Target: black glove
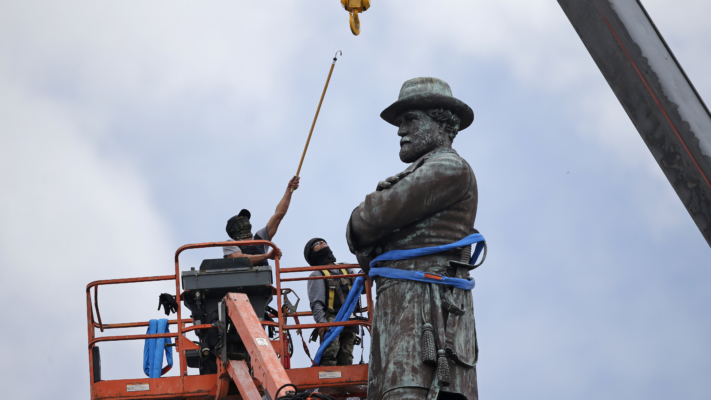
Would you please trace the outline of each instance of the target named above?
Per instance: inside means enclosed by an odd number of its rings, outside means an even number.
[[[159,297],[159,304],[158,311],[163,305],[166,316],[170,316],[170,312],[177,313],[178,304],[176,301],[174,296],[167,293],[162,293]]]
[[[319,338],[319,333],[318,329],[313,329],[312,333],[309,338],[309,343],[314,342],[316,342]]]

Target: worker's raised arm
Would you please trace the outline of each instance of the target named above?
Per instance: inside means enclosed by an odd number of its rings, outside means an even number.
[[[267,224],[267,228],[270,240],[274,237],[282,220],[286,214],[288,210],[293,192],[299,187],[299,177],[295,176],[290,180],[283,197],[277,206],[274,214],[269,220]]]
[[[256,264],[262,261],[270,259],[273,260],[276,258],[281,258],[282,254],[280,250],[274,251],[276,250],[272,250],[265,254],[252,255],[248,254],[244,254],[240,251],[231,254],[226,257],[229,258],[239,258],[244,257],[249,259],[253,263],[251,264]]]

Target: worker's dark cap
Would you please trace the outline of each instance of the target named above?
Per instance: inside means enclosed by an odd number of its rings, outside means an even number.
[[[313,247],[317,242],[322,241],[326,242],[325,239],[319,238],[313,238],[306,243],[304,250],[304,256],[306,261],[311,265],[310,258],[313,251]]]
[[[226,228],[229,235],[230,227],[237,219],[241,217],[245,217],[248,221],[251,217],[251,214],[247,209],[242,209],[239,214],[232,217],[227,221],[227,225]]]
[[[234,218],[241,217],[245,217],[248,219],[252,218],[251,217],[251,212],[246,209],[242,209],[239,214],[233,217]]]
[[[472,109],[466,104],[460,100],[452,96],[451,87],[445,82],[437,78],[427,77],[421,77],[406,81],[401,88],[398,100],[385,109],[380,115],[382,119],[395,126],[397,118],[405,111],[415,109],[427,110],[430,109],[443,108],[454,112],[460,119],[459,131],[463,130],[470,126],[474,119],[474,114]]]

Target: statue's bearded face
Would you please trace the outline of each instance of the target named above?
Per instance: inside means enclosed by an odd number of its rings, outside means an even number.
[[[420,110],[410,110],[405,112],[398,118],[397,123],[399,127],[398,134],[401,138],[400,143],[401,148],[399,154],[401,161],[408,163],[412,163],[422,156],[438,147],[444,145],[446,140],[443,129],[443,123],[436,121],[425,112]]]

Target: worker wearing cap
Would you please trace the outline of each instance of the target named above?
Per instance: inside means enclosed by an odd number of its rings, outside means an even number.
[[[269,220],[266,226],[260,229],[253,235],[251,231],[252,227],[250,222],[251,214],[248,210],[242,209],[239,214],[234,216],[227,221],[226,232],[231,239],[236,241],[253,240],[271,240],[275,235],[281,222],[288,210],[293,192],[299,187],[299,177],[295,176],[289,182],[283,197],[277,206],[275,212]],[[244,257],[249,258],[253,265],[268,265],[267,259],[281,258],[281,251],[272,249],[267,245],[255,245],[251,246],[233,246],[223,247],[224,258],[231,258]]]
[[[351,278],[337,278],[338,275],[351,274],[357,273],[353,270],[333,268],[329,270],[315,271],[309,276],[335,276],[331,279],[311,280],[307,281],[307,288],[311,310],[315,321],[319,323],[333,322],[346,298],[353,282]],[[351,365],[353,361],[353,351],[359,329],[355,326],[345,326],[341,333],[324,351],[320,362],[321,366]],[[315,238],[306,243],[304,250],[304,256],[309,265],[314,266],[336,265],[336,259],[326,241],[321,238]],[[316,333],[322,341],[324,335],[328,328],[318,328],[311,337],[311,341],[315,340]]]

